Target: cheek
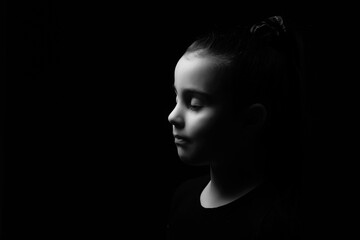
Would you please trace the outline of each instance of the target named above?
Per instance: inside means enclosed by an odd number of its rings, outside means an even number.
[[[193,113],[189,114],[187,123],[187,127],[188,133],[191,138],[195,140],[207,139],[212,137],[218,133],[219,131],[220,133],[223,126],[222,127],[219,111],[213,110],[209,110],[198,113]]]

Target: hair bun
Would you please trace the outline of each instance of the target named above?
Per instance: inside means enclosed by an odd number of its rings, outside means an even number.
[[[283,19],[281,16],[273,16],[264,20],[259,23],[253,25],[250,29],[250,33],[256,35],[260,37],[264,37],[265,38],[273,36],[279,36],[283,33],[286,32],[286,28],[284,24]]]

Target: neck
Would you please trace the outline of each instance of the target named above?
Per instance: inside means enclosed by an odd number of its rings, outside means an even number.
[[[210,166],[210,175],[211,179],[210,184],[213,191],[220,195],[224,197],[229,197],[237,195],[248,188],[255,186],[260,183],[262,179],[260,174],[253,169],[247,169],[247,170],[239,168],[234,167],[230,168],[224,168],[216,166],[216,167]]]
[[[208,185],[206,191],[206,199],[202,198],[209,203],[208,206],[219,206],[227,203],[237,199],[241,197],[253,189],[262,182],[262,177],[260,173],[256,171],[254,165],[253,167],[254,156],[251,151],[246,154],[242,153],[242,157],[237,159],[230,159],[231,156],[228,156],[225,160],[224,158],[216,160],[211,161],[210,168],[210,174],[211,180]]]

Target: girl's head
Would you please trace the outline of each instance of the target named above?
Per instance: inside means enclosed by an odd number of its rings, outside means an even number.
[[[173,132],[177,146],[179,157],[183,160],[188,163],[197,165],[207,163],[214,154],[224,152],[223,143],[227,142],[232,135],[234,122],[232,122],[229,100],[225,92],[222,88],[222,80],[226,78],[226,73],[221,71],[216,58],[208,56],[201,56],[196,53],[185,53],[178,62],[175,69],[175,77],[174,86],[176,93],[176,106],[169,116],[169,120],[173,127]]]
[[[237,28],[226,31],[217,31],[198,39],[190,45],[176,65],[174,87],[175,87],[177,104],[169,116],[169,120],[172,125],[179,156],[182,160],[190,164],[200,165],[209,163],[211,159],[225,158],[225,155],[251,148],[259,140],[280,130],[279,125],[284,129],[296,117],[294,113],[299,112],[297,100],[299,96],[297,84],[299,75],[295,43],[290,32],[285,27],[280,17],[272,17],[258,24],[248,27]]]

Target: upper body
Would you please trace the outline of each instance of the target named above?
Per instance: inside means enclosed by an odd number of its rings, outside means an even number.
[[[169,225],[169,236],[175,239],[232,239],[237,235],[241,239],[296,239],[299,235],[293,223],[296,215],[296,192],[291,193],[289,186],[279,188],[278,182],[292,182],[291,176],[296,176],[296,172],[287,166],[297,163],[297,120],[301,105],[298,101],[298,65],[291,47],[290,35],[286,31],[281,17],[275,16],[255,25],[245,32],[211,34],[194,42],[179,60],[175,68],[174,78],[174,87],[176,95],[176,104],[168,119],[171,125],[179,158],[186,164],[197,166],[208,165],[210,176],[188,182],[178,189],[174,198]]]
[[[301,227],[298,220],[298,207],[296,202],[291,198],[290,193],[281,193],[270,183],[261,183],[241,197],[231,202],[221,206],[212,208],[204,207],[201,202],[200,197],[203,191],[210,180],[209,176],[203,176],[186,182],[179,187],[176,192],[173,199],[167,230],[167,236],[169,240],[182,239],[250,239],[300,239],[301,235]]]

